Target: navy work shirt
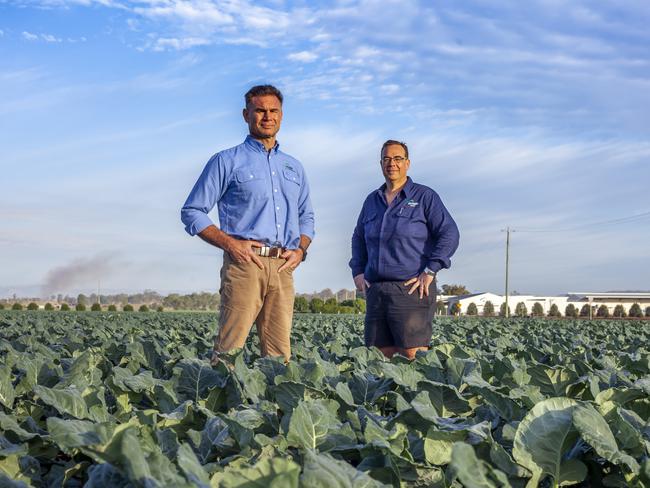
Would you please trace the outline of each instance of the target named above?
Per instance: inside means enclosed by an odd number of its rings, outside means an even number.
[[[414,183],[409,176],[405,185],[389,206],[384,195],[386,184],[368,195],[364,203],[352,237],[352,258],[349,263],[353,276],[363,273],[368,282],[407,280],[417,276],[427,268],[435,272],[443,268],[449,268],[451,263],[450,259],[458,247],[459,233],[457,226],[435,191],[426,186]]]

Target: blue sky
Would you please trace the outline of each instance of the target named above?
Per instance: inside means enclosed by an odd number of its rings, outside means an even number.
[[[296,274],[297,291],[352,287],[348,267],[350,235],[364,196],[382,183],[378,162],[380,144],[389,137],[406,141],[411,149],[411,177],[436,189],[460,226],[461,244],[450,269],[439,274],[440,283],[464,283],[471,291],[503,291],[505,227],[512,226],[511,289],[529,293],[650,289],[650,217],[599,225],[583,225],[650,213],[650,30],[650,8],[646,1],[602,2],[543,0],[524,2],[329,1],[91,0],[0,0],[0,296],[91,291],[100,279],[104,291],[156,289],[162,292],[217,290],[221,252],[184,233],[178,211],[200,171],[211,154],[242,141],[247,131],[241,117],[242,95],[253,83],[272,82],[285,92],[284,120],[279,139],[283,149],[302,160],[311,183],[318,230],[308,261]]]

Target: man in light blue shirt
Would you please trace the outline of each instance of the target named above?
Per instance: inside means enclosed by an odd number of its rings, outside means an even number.
[[[218,153],[209,160],[181,210],[181,218],[187,232],[224,251],[224,262],[221,273],[219,330],[215,339],[213,364],[219,360],[218,353],[242,347],[254,322],[257,326],[262,355],[281,356],[288,362],[290,355],[290,330],[294,303],[293,271],[306,257],[308,248],[314,236],[314,216],[309,195],[309,187],[303,167],[299,161],[279,150],[276,135],[281,127],[283,95],[272,85],[260,85],[250,89],[245,96],[244,118],[249,128],[249,135],[242,144]],[[216,226],[207,214],[217,205],[220,227]]]

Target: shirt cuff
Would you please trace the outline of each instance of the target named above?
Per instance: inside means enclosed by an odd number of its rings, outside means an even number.
[[[211,219],[206,214],[200,213],[194,220],[185,227],[186,232],[192,236],[195,236],[209,226],[214,225]]]
[[[435,273],[439,272],[443,267],[441,263],[437,260],[432,260],[430,261],[429,261],[426,267],[430,270]]]
[[[304,235],[310,239],[310,241],[313,241],[315,236],[315,232],[313,227],[308,228],[301,226],[300,229],[300,235]]]
[[[365,272],[365,267],[360,267],[362,268],[357,267],[353,267],[352,269],[351,267],[352,272],[352,276],[353,278],[360,274],[364,274]]]

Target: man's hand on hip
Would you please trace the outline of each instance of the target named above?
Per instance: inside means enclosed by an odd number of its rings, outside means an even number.
[[[412,285],[408,293],[411,294],[419,288],[420,300],[425,296],[429,296],[429,287],[434,280],[435,276],[427,273],[423,272],[417,277],[411,279],[404,283],[404,286]]]
[[[260,248],[265,245],[257,241],[247,240],[239,240],[231,237],[225,250],[236,263],[242,264],[253,261],[260,269],[264,269],[262,263],[259,257],[252,249],[253,247]]]
[[[365,279],[365,275],[362,273],[353,277],[354,282],[357,290],[358,291],[365,293],[366,291],[370,286],[370,285]]]
[[[295,270],[299,266],[302,261],[304,255],[302,249],[299,248],[294,250],[287,249],[279,256],[287,261],[279,267],[278,272],[280,272],[286,269]]]

